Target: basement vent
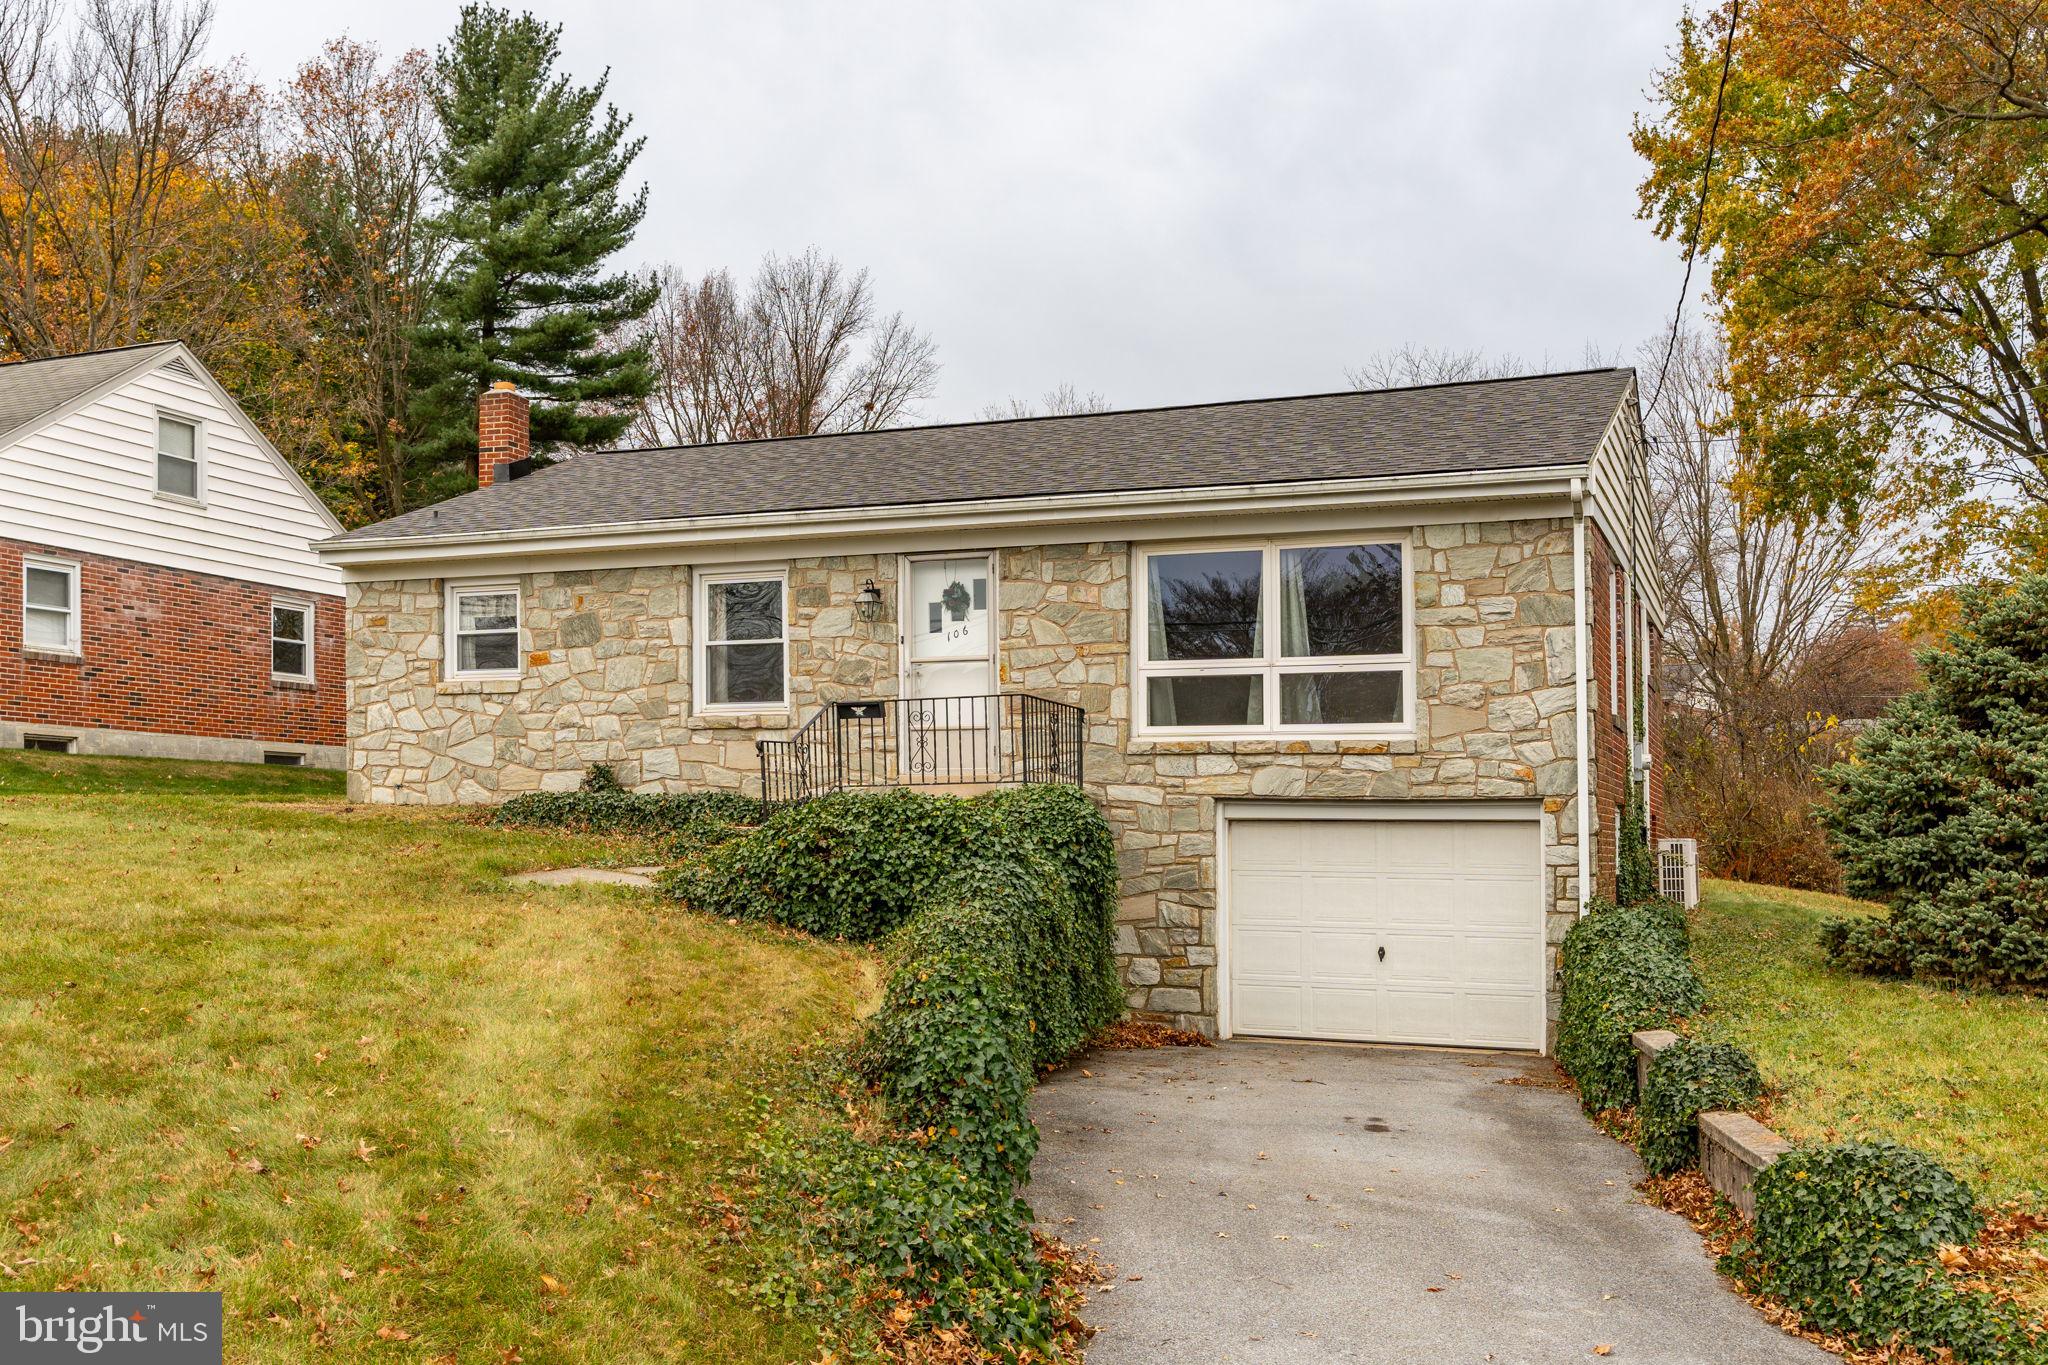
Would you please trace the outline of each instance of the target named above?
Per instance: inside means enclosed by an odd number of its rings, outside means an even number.
[[[287,766],[300,767],[305,765],[305,755],[301,753],[276,751],[265,751],[263,755],[263,764],[271,766]]]
[[[198,376],[188,364],[181,358],[173,358],[160,367],[165,371],[189,380],[197,380]]]
[[[76,741],[74,737],[42,734],[23,734],[21,746],[23,750],[68,754],[74,751]]]

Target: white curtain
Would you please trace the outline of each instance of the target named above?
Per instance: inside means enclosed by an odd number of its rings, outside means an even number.
[[[1148,636],[1146,660],[1163,663],[1168,656],[1161,580],[1155,560],[1148,560],[1147,602],[1148,606]],[[1146,695],[1139,703],[1147,707],[1146,720],[1150,725],[1170,726],[1178,723],[1172,683],[1168,680],[1164,686],[1154,689],[1148,680],[1146,684]]]
[[[1312,655],[1306,596],[1307,569],[1313,552],[1287,552],[1282,555],[1283,562],[1280,582],[1281,654],[1287,658],[1302,658]],[[1314,724],[1323,722],[1321,686],[1311,677],[1292,678],[1282,675],[1281,721],[1288,724]],[[1289,687],[1291,681],[1296,689],[1290,703]]]

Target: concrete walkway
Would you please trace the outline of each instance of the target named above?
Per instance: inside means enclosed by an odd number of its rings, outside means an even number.
[[[1212,1048],[1090,1054],[1044,1081],[1033,1105],[1043,1137],[1027,1196],[1048,1229],[1116,1264],[1113,1290],[1093,1294],[1085,1318],[1100,1330],[1086,1352],[1090,1365],[1263,1362],[1551,1362],[1584,1359],[1725,1365],[1824,1365],[1834,1358],[1767,1325],[1718,1279],[1697,1237],[1681,1219],[1641,1203],[1631,1190],[1642,1171],[1632,1154],[1591,1127],[1570,1095],[1544,1086],[1555,1074],[1546,1060],[1497,1054],[1237,1042]]]
[[[653,887],[655,875],[663,870],[659,865],[617,868],[589,867],[571,867],[514,874],[508,878],[511,883],[554,887],[580,885],[619,885],[635,887]]]

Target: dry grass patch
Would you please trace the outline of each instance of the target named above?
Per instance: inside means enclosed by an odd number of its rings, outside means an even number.
[[[1739,1044],[1753,1054],[1772,1089],[1770,1123],[1792,1139],[1891,1138],[1927,1152],[1964,1177],[1987,1203],[2048,1209],[2048,999],[1868,977],[1828,967],[1818,947],[1819,925],[1832,915],[1876,912],[1876,907],[1841,897],[1733,882],[1707,881],[1694,925],[1692,951],[1709,993],[1709,1012],[1695,1021],[1695,1032]],[[2048,1312],[2048,1261],[2012,1262],[2001,1286],[2017,1293],[2037,1312]]]
[[[218,1288],[226,1293],[229,1359],[255,1362],[309,1359],[790,1360],[812,1349],[811,1331],[732,1299],[694,1211],[708,1174],[737,1155],[751,1122],[747,1085],[766,1062],[846,1038],[874,992],[866,955],[662,913],[646,898],[606,888],[510,888],[506,872],[603,860],[604,843],[481,828],[464,820],[206,796],[0,798],[0,837],[10,862],[9,935],[0,949],[0,1269],[7,1289]]]

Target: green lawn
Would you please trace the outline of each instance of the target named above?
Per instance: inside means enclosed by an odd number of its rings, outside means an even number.
[[[232,770],[225,789],[160,769],[8,755],[0,777],[78,790],[153,790],[153,795],[0,795],[0,843],[7,869],[0,968],[0,1288],[216,1288],[225,1291],[231,1361],[785,1361],[813,1353],[808,1331],[729,1299],[697,1210],[708,1176],[743,1147],[751,1121],[746,1086],[766,1060],[846,1036],[875,989],[870,957],[660,911],[647,897],[605,888],[522,892],[503,873],[602,857],[616,846],[486,828],[455,817],[353,809],[268,783],[331,779],[292,770]]]
[[[343,796],[346,776],[341,771],[256,764],[217,763],[180,760],[91,757],[0,749],[0,797],[34,794],[166,794],[203,792],[211,795],[298,799]]]
[[[1693,935],[1695,955],[1709,990],[1710,1008],[1700,1031],[1740,1043],[1755,1056],[1767,1080],[1779,1091],[1772,1112],[1774,1126],[1791,1137],[1891,1137],[1938,1156],[1990,1201],[2023,1196],[2048,1204],[2048,1001],[1857,976],[1825,966],[1815,937],[1829,914],[1873,912],[1874,907],[1839,897],[1732,882],[1707,881]]]

